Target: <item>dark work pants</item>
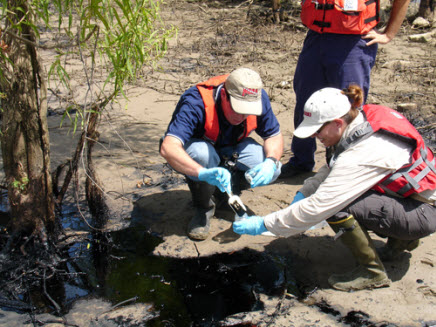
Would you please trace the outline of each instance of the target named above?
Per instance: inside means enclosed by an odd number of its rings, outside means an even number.
[[[378,45],[365,46],[367,42],[359,35],[351,35],[320,33],[308,31],[303,47],[299,57],[293,81],[296,98],[296,103],[294,115],[294,124],[295,128],[302,122],[305,102],[316,91],[322,88],[331,87],[342,89],[347,87],[351,84],[358,84],[364,91],[366,101],[370,83],[370,74],[375,62]],[[294,166],[303,170],[312,170],[314,163],[314,155],[316,148],[315,139],[309,138],[301,139],[293,136],[291,148],[293,154],[290,163]]]
[[[367,229],[372,231],[381,236],[391,237],[403,240],[413,240],[427,236],[436,231],[436,207],[410,198],[399,198],[378,193],[374,191],[367,192],[341,211],[353,215],[358,222]]]

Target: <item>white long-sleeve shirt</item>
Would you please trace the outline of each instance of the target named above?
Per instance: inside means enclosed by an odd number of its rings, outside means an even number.
[[[288,207],[264,217],[264,223],[268,230],[278,236],[288,237],[303,232],[318,223],[331,217],[370,189],[386,176],[394,172],[406,164],[411,162],[411,154],[413,150],[410,146],[393,137],[377,133],[352,146],[340,154],[331,169],[326,165],[321,168],[316,175],[305,180],[303,187],[299,190],[306,198],[299,201]],[[346,138],[355,127],[365,121],[361,112],[346,129],[341,138]],[[432,203],[436,203],[436,190],[419,193],[422,199]]]

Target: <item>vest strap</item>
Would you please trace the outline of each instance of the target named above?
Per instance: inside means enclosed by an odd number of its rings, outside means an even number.
[[[370,17],[364,20],[364,23],[367,24],[373,21],[376,21],[378,19],[377,16],[372,16],[374,17]]]
[[[421,154],[421,158],[422,157],[424,161],[431,170],[436,174],[436,157],[435,155],[432,161],[430,161],[428,159],[428,155],[427,157],[428,151],[432,151],[427,147],[425,146],[420,150]]]
[[[325,4],[315,3],[315,9],[320,10],[331,10],[335,8],[335,5],[330,3]]]
[[[346,150],[352,145],[364,140],[373,134],[374,132],[372,127],[368,121],[367,121],[357,126],[351,131],[349,136],[345,139],[339,142],[335,149],[333,156],[330,162],[330,167],[336,159],[342,152]]]
[[[351,16],[359,16],[360,14],[360,12],[354,11],[344,11],[342,12],[344,15]]]
[[[390,176],[390,177],[381,183],[386,186],[397,179],[402,176],[406,179],[408,183],[400,189],[397,193],[403,195],[412,189],[412,187],[417,191],[420,187],[419,182],[431,171],[436,172],[435,163],[436,159],[435,158],[430,162],[427,157],[428,150],[427,146],[420,149],[421,157],[413,165],[400,169],[395,173]],[[421,171],[414,177],[410,177],[409,172],[413,170],[424,162],[426,163],[426,167]]]
[[[407,179],[406,175],[407,177],[408,175],[410,179],[411,178],[408,173],[414,169],[418,166],[423,162],[422,158],[420,158],[413,163],[415,164],[405,167],[399,169],[388,178],[384,181],[382,183],[383,185],[387,185],[394,181],[402,176],[403,176]]]
[[[331,26],[331,23],[330,22],[326,22],[315,20],[313,23],[313,24],[318,26],[322,28],[326,28],[327,26],[327,28]]]

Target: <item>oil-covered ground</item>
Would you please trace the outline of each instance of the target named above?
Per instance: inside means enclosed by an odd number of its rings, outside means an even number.
[[[278,25],[272,23],[268,1],[193,1],[169,0],[162,7],[164,20],[179,27],[178,39],[171,40],[167,56],[160,62],[160,69],[144,70],[143,79],[128,88],[129,103],[126,111],[123,99],[102,117],[101,139],[94,156],[97,169],[111,212],[106,231],[92,234],[93,222],[86,210],[81,189],[77,191],[79,208],[72,188],[64,207],[62,220],[65,231],[61,245],[70,254],[67,261],[63,252],[57,257],[42,257],[35,270],[31,259],[20,271],[33,276],[27,279],[17,269],[15,277],[3,279],[0,297],[0,325],[11,326],[356,326],[436,326],[436,241],[434,236],[426,237],[415,251],[403,255],[398,261],[385,263],[392,285],[388,288],[350,293],[332,290],[327,283],[328,275],[354,267],[354,261],[347,249],[333,239],[333,232],[324,226],[287,239],[264,236],[238,236],[231,231],[232,212],[218,211],[213,219],[210,238],[201,242],[193,242],[186,237],[186,226],[193,213],[189,191],[183,177],[170,169],[158,155],[157,145],[166,128],[178,99],[185,89],[211,76],[226,73],[239,66],[249,66],[260,73],[285,137],[285,152],[282,163],[291,157],[292,119],[295,96],[292,89],[293,75],[306,30],[298,21],[298,4],[283,0],[283,11],[288,17]],[[397,37],[389,44],[380,46],[376,65],[373,70],[368,102],[386,105],[403,112],[426,138],[430,146],[436,148],[435,118],[436,50],[434,37],[427,43],[411,43],[408,36],[430,31],[416,28],[406,21]],[[255,214],[263,215],[286,207],[307,175],[241,193],[241,199]],[[55,98],[50,98],[50,136],[53,169],[72,155],[76,143],[66,121],[60,129],[62,109]],[[316,170],[324,163],[324,151],[321,145],[316,154]],[[54,278],[53,262],[66,261],[57,271],[59,278]],[[43,55],[48,65],[54,54],[47,50]],[[1,261],[2,272],[8,271],[10,261]],[[373,235],[377,248],[386,241]],[[84,80],[78,71],[76,76],[78,89]],[[13,299],[6,297],[15,291],[19,296]]]

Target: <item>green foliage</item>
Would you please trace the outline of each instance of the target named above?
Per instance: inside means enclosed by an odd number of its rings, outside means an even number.
[[[26,177],[24,177],[20,179],[22,180],[18,180],[14,179],[14,181],[12,183],[12,187],[16,189],[20,189],[18,190],[23,191],[26,189],[29,182],[29,179]]]
[[[74,103],[75,96],[70,84],[71,78],[71,68],[67,65],[69,57],[80,58],[83,67],[87,85],[87,96],[94,102],[104,99],[113,101],[118,94],[124,95],[124,85],[128,82],[134,82],[144,67],[150,66],[155,67],[159,59],[164,56],[167,50],[168,40],[176,35],[177,31],[174,26],[166,27],[160,16],[160,7],[163,1],[142,0],[31,0],[11,1],[1,0],[0,10],[2,23],[9,22],[8,31],[19,35],[24,24],[33,29],[38,37],[44,31],[48,31],[63,42],[56,46],[57,55],[48,72],[49,82],[59,84],[65,94],[70,94],[73,102],[64,106],[76,109],[82,122],[92,104],[80,104]],[[96,81],[95,70],[96,65],[103,69],[103,81]],[[77,116],[66,113],[65,117],[72,119],[74,130],[77,126],[78,120]],[[3,74],[0,64],[0,76]]]

